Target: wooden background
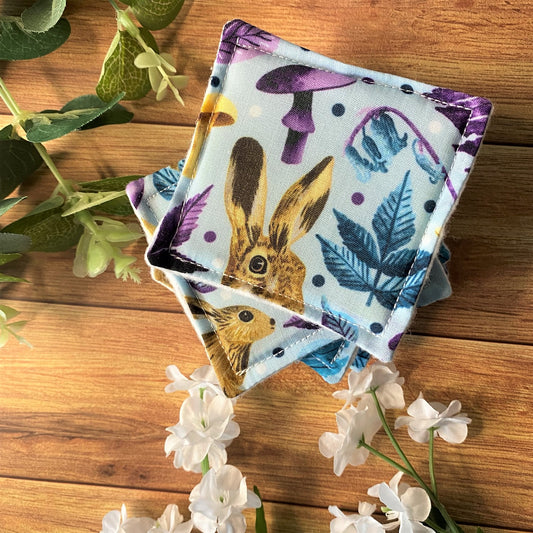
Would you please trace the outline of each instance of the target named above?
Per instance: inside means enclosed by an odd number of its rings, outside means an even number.
[[[182,92],[188,106],[182,109],[172,99],[156,105],[153,96],[127,106],[135,112],[135,124],[77,133],[47,145],[65,178],[78,180],[155,171],[185,155],[224,22],[238,17],[299,44],[343,61],[490,98],[496,107],[483,148],[459,206],[448,229],[454,294],[447,300],[420,311],[397,352],[396,363],[406,379],[406,400],[413,401],[422,389],[427,398],[446,402],[458,397],[473,420],[466,443],[458,446],[437,442],[437,473],[442,499],[461,524],[486,526],[485,532],[533,531],[531,513],[533,460],[531,435],[533,335],[533,89],[533,2],[529,0],[458,0],[414,2],[406,0],[295,0],[274,2],[187,0],[177,22],[157,35],[162,48],[178,57],[178,70],[190,76],[190,85]],[[176,363],[186,374],[206,362],[205,354],[171,293],[151,281],[144,265],[141,286],[115,280],[111,272],[94,279],[75,279],[72,274],[73,253],[33,254],[10,267],[33,283],[1,287],[1,300],[23,312],[33,350],[12,342],[0,352],[0,532],[98,532],[104,514],[126,502],[130,514],[159,516],[167,503],[176,502],[187,516],[187,496],[199,477],[174,468],[163,452],[165,428],[177,422],[183,393],[164,394],[166,365]],[[242,434],[229,449],[229,459],[263,492],[271,533],[327,532],[330,518],[328,504],[354,510],[370,485],[390,478],[394,471],[372,459],[359,468],[348,467],[341,479],[333,475],[332,462],[319,455],[318,436],[335,428],[334,413],[341,405],[330,396],[334,389],[303,365],[295,365],[248,393],[235,408]],[[56,108],[77,95],[93,92],[115,25],[113,11],[106,1],[69,0],[66,14],[72,25],[72,37],[61,49],[41,59],[0,65],[1,75],[23,109]],[[31,197],[17,208],[20,215],[48,196],[55,184],[49,173],[42,169],[21,192]],[[426,465],[426,447],[410,441],[404,432],[400,440],[422,470]],[[15,14],[30,2],[11,0],[1,2],[3,14]],[[8,122],[7,110],[0,106],[1,122]],[[383,435],[374,442],[389,451]],[[141,259],[144,245],[140,243],[133,250]]]

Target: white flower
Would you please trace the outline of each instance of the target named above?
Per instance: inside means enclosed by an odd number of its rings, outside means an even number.
[[[389,528],[389,524],[385,527],[371,516],[377,506],[366,502],[360,502],[358,508],[358,513],[346,515],[336,506],[329,506],[328,511],[336,517],[330,523],[330,533],[384,533],[385,529]]]
[[[201,464],[204,457],[208,456],[210,466],[218,468],[227,462],[226,447],[239,435],[240,429],[238,424],[232,420],[234,416],[233,405],[232,401],[222,395],[213,394],[206,390],[202,396],[191,396],[184,401],[180,410],[180,420],[178,424],[166,429],[172,433],[167,438],[165,444],[165,451],[167,455],[175,451],[174,464],[176,468],[183,468],[187,471],[201,472]]]
[[[402,416],[398,417],[395,423],[395,429],[408,424],[408,432],[412,439],[419,443],[423,443],[429,441],[429,428],[436,428],[435,433],[446,441],[452,443],[462,443],[465,439],[467,435],[467,425],[472,421],[464,413],[460,413],[461,409],[461,403],[457,400],[453,400],[447,408],[443,403],[435,402],[427,402],[420,393],[418,399],[413,402],[407,410],[408,416]]]
[[[102,529],[100,533],[145,533],[153,527],[156,522],[152,519],[147,517],[135,518],[128,518],[125,505],[123,504],[120,511],[116,510],[108,512],[104,517],[102,521]]]
[[[362,409],[357,409],[351,406],[336,413],[337,424],[339,433],[326,432],[319,438],[319,450],[327,458],[334,457],[334,472],[337,476],[341,475],[348,464],[355,466],[365,463],[370,451],[358,445],[363,437],[368,445],[375,434],[382,425],[374,405],[369,405]]]
[[[238,469],[231,465],[225,465],[216,471],[211,468],[198,485],[194,487],[190,494],[190,504],[189,508],[194,526],[204,533],[244,533],[246,529],[246,522],[242,512],[245,508],[257,508],[261,506],[261,501],[253,492],[247,489],[246,480]]]
[[[189,395],[199,395],[201,389],[208,389],[216,394],[224,395],[212,366],[208,365],[203,366],[195,370],[190,376],[190,378],[186,378],[175,365],[169,365],[166,369],[166,377],[173,382],[165,386],[165,392],[170,393],[177,391],[189,391]]]
[[[399,377],[399,373],[393,363],[376,363],[366,367],[362,372],[351,371],[348,380],[349,390],[337,391],[333,393],[334,397],[345,401],[345,408],[370,392],[371,389],[375,389],[377,397],[382,407],[386,409],[394,409],[403,408],[405,404],[403,394],[402,386],[404,382],[404,378]]]
[[[390,480],[389,484],[383,483],[378,484],[368,489],[369,496],[379,497],[380,501],[389,509],[386,513],[387,519],[395,521],[386,527],[395,527],[399,525],[401,533],[435,533],[432,529],[422,524],[423,521],[427,519],[431,510],[431,502],[429,497],[423,489],[418,487],[411,487],[405,483],[399,483],[403,472],[399,472]]]
[[[185,522],[183,517],[179,511],[177,504],[168,504],[165,510],[154,526],[148,530],[148,533],[190,533],[193,527],[192,520]]]

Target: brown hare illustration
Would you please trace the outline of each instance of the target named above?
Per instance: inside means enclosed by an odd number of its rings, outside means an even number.
[[[255,308],[243,305],[235,305],[222,308],[216,308],[204,300],[200,301],[193,298],[187,298],[187,302],[193,315],[208,318],[215,329],[202,335],[203,340],[212,365],[227,397],[234,397],[240,393],[246,370],[248,366],[251,344],[271,334],[275,328],[275,320]]]
[[[326,157],[310,171],[289,187],[280,200],[271,218],[267,235],[263,234],[267,191],[266,158],[261,145],[254,138],[244,137],[238,140],[233,147],[225,185],[225,204],[232,230],[229,259],[222,282],[226,285],[250,291],[296,312],[303,312],[302,286],[305,279],[305,265],[291,249],[292,244],[308,233],[322,212],[328,197],[332,179],[333,157]]]

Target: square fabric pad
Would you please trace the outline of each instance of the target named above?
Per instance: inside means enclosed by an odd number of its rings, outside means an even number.
[[[485,130],[491,107],[489,100],[343,64],[287,42],[236,19],[226,25],[189,151],[180,174],[168,168],[129,185],[127,191],[149,237],[148,262],[158,270],[153,276],[173,288],[191,318],[227,395],[234,397],[294,361],[302,359],[330,382],[339,381],[348,366],[363,367],[370,355],[389,362],[414,313],[417,301],[438,299],[449,294],[445,272],[437,258],[448,259],[441,245],[443,228],[463,188]]]

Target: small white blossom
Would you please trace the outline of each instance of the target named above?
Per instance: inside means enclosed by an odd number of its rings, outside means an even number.
[[[376,389],[376,395],[382,407],[386,409],[394,409],[403,408],[405,404],[403,394],[402,386],[405,378],[399,377],[399,373],[392,363],[375,363],[368,366],[361,372],[352,371],[349,376],[348,380],[349,390],[337,391],[333,393],[334,397],[345,401],[345,408],[354,403],[359,399],[365,397],[371,389]]]
[[[422,524],[423,521],[427,519],[431,510],[431,502],[429,497],[423,489],[418,487],[411,487],[405,483],[399,483],[403,473],[399,472],[390,480],[389,484],[383,482],[368,489],[369,496],[379,497],[380,501],[388,508],[386,515],[388,520],[394,520],[386,527],[393,527],[400,526],[400,533],[435,533],[432,529]]]
[[[209,390],[205,390],[202,396],[191,396],[184,401],[180,410],[180,422],[174,426],[167,428],[172,434],[167,437],[165,444],[165,451],[167,455],[175,451],[174,462],[175,468],[183,468],[187,471],[200,472],[202,460],[207,456],[211,467],[218,468],[227,462],[226,447],[239,435],[240,429],[238,424],[232,420],[234,416],[233,403],[223,395],[212,394]]]
[[[193,527],[192,520],[184,522],[184,518],[181,514],[177,505],[175,504],[168,504],[161,516],[156,523],[147,533],[190,533]]]
[[[194,487],[190,494],[190,504],[189,508],[194,526],[204,533],[244,533],[246,529],[246,522],[242,512],[245,508],[259,508],[262,504],[257,495],[247,489],[246,480],[238,469],[231,465],[224,465],[216,471],[212,467],[198,485]]]
[[[376,509],[376,505],[365,502],[360,502],[358,508],[358,513],[346,515],[336,506],[329,506],[328,510],[335,518],[330,523],[330,533],[384,533],[385,529],[390,525],[385,526],[376,520],[371,516]]]
[[[188,391],[191,396],[200,394],[200,389],[207,389],[216,394],[220,395],[224,395],[212,366],[208,365],[203,366],[195,370],[190,376],[190,378],[186,378],[175,365],[169,365],[166,369],[166,377],[173,382],[165,386],[165,392],[170,393],[177,391]]]
[[[363,447],[359,447],[359,443],[363,437],[368,445],[381,426],[381,422],[374,406],[370,404],[363,409],[357,409],[351,406],[336,413],[337,424],[339,433],[326,432],[319,438],[319,450],[327,458],[334,457],[334,472],[338,477],[342,474],[347,465],[357,466],[364,463],[369,455],[369,451]]]
[[[446,441],[452,443],[462,443],[465,439],[467,435],[467,425],[472,421],[464,413],[460,413],[461,409],[461,403],[457,400],[453,400],[447,408],[443,403],[435,402],[427,402],[420,393],[418,399],[413,402],[407,410],[408,416],[402,416],[398,417],[395,423],[395,429],[408,424],[408,432],[412,439],[420,443],[426,443],[429,439],[429,428],[436,428],[435,433]]]
[[[125,505],[123,504],[120,511],[114,510],[107,513],[102,520],[102,529],[100,533],[147,533],[155,525],[155,521],[153,519],[146,517],[137,518],[133,517],[128,519]]]

